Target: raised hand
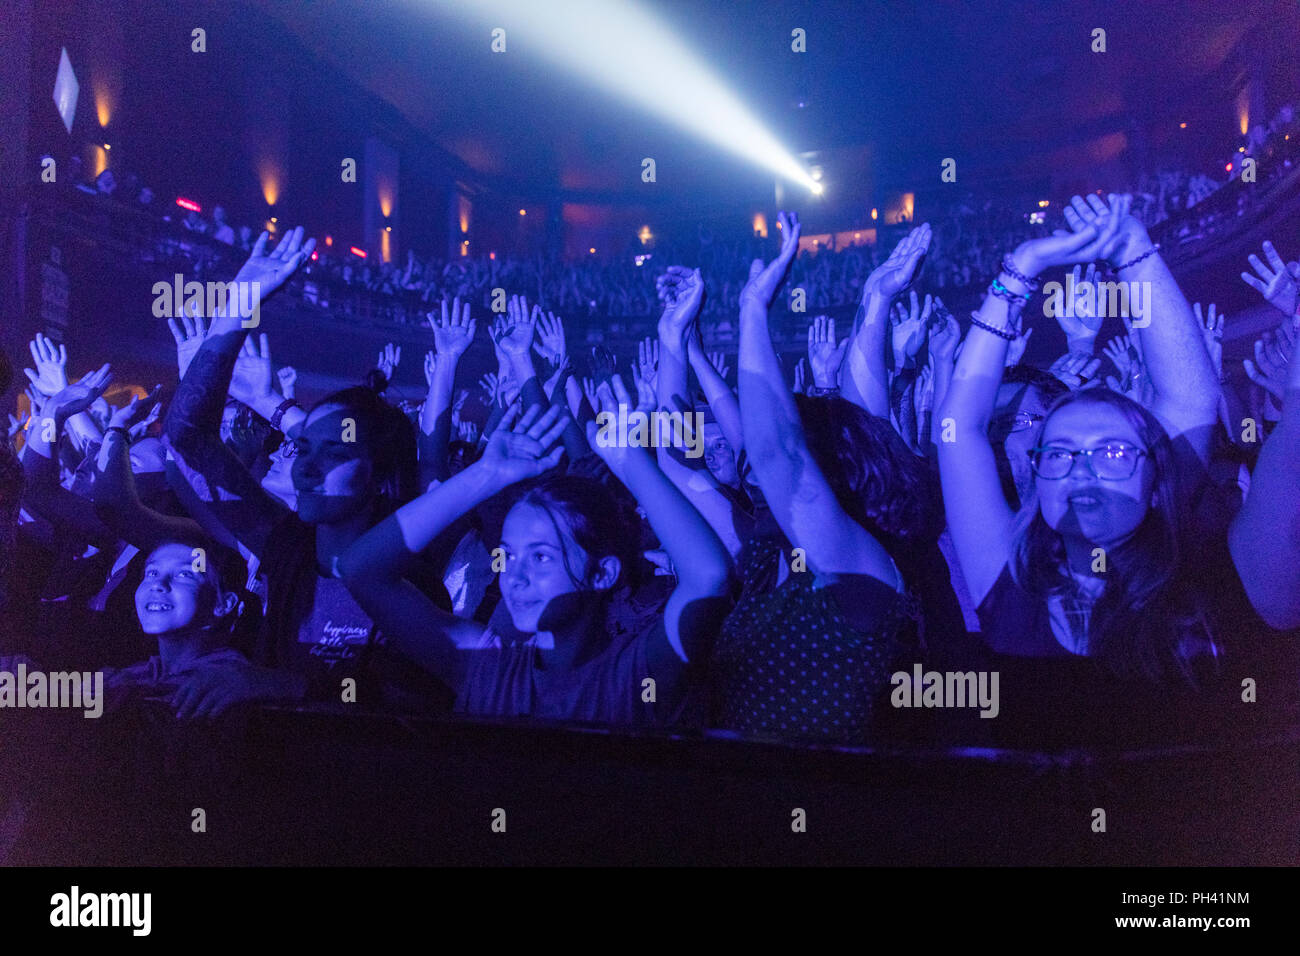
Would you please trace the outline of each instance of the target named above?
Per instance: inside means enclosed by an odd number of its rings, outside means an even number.
[[[583,395],[593,410],[599,409],[599,398],[597,392],[597,385],[596,381],[588,377],[584,377],[581,382],[581,388]]]
[[[955,318],[937,296],[934,301],[934,310],[935,316],[929,326],[928,348],[930,356],[935,359],[945,361],[950,365],[955,361],[955,357],[961,338],[960,326]]]
[[[596,345],[591,348],[593,377],[598,380],[603,380],[608,378],[616,372],[616,357],[610,349],[603,345]]]
[[[567,356],[566,340],[562,322],[553,312],[539,313],[536,329],[538,340],[533,347],[535,352],[554,367],[560,367]]]
[[[1254,347],[1254,360],[1246,359],[1243,363],[1247,375],[1251,381],[1263,388],[1279,402],[1283,401],[1288,381],[1289,365],[1294,356],[1295,334],[1285,324],[1276,332],[1267,332],[1256,341]]]
[[[487,396],[488,404],[495,404],[501,399],[501,379],[496,373],[484,373],[480,380],[480,384]]]
[[[1267,265],[1252,253],[1247,259],[1258,274],[1258,278],[1246,272],[1241,273],[1242,280],[1255,289],[1271,304],[1288,317],[1294,317],[1300,304],[1300,285],[1295,274],[1300,269],[1294,270],[1279,256],[1271,242],[1265,241],[1262,246],[1267,260]]]
[[[57,419],[63,419],[87,410],[93,403],[101,397],[112,380],[111,367],[106,363],[99,369],[91,372],[84,376],[77,382],[67,385],[48,399],[42,410],[43,415]]]
[[[932,298],[927,294],[922,308],[914,289],[910,294],[910,310],[901,303],[896,303],[892,316],[891,343],[895,364],[895,370],[901,370],[907,361],[917,355],[925,340],[925,332],[933,307]]]
[[[470,392],[466,389],[460,389],[456,394],[451,407],[451,420],[454,425],[459,426],[463,407],[468,399]]]
[[[814,318],[808,329],[808,340],[807,344],[808,362],[815,386],[819,388],[834,388],[838,387],[840,369],[849,341],[847,337],[837,342],[836,337],[835,319],[822,315]]]
[[[272,252],[266,252],[269,234],[263,231],[255,243],[250,256],[234,278],[237,283],[258,282],[260,299],[264,300],[281,286],[311,254],[315,247],[314,237],[303,242],[303,228],[299,226],[287,232]]]
[[[56,345],[52,340],[38,332],[28,346],[37,370],[23,369],[37,392],[47,397],[55,394],[65,388],[68,384],[66,373],[67,351],[63,344]]]
[[[1224,331],[1225,316],[1220,313],[1216,314],[1216,306],[1212,302],[1203,316],[1201,304],[1197,302],[1192,305],[1197,324],[1202,330],[1206,347],[1212,361],[1216,373],[1222,381],[1222,353],[1223,349],[1222,342]]]
[[[747,305],[759,306],[765,310],[769,308],[788,273],[798,249],[801,228],[797,213],[779,212],[778,217],[782,233],[780,250],[776,258],[765,266],[760,259],[753,260],[750,267],[749,278],[740,295],[740,304],[742,309]]]
[[[1090,354],[1103,322],[1097,306],[1097,286],[1098,272],[1095,265],[1089,262],[1085,272],[1080,264],[1075,264],[1072,270],[1070,287],[1074,290],[1072,309],[1062,308],[1055,317],[1070,343],[1071,351]]]
[[[657,294],[664,305],[664,311],[659,321],[660,337],[671,342],[681,340],[696,319],[702,307],[705,293],[704,281],[698,269],[690,270],[681,266],[669,266],[665,274],[656,279]]]
[[[1063,211],[1067,224],[1076,236],[1087,235],[1090,228],[1096,231],[1095,240],[1078,251],[1076,257],[1059,264],[1105,259],[1117,266],[1134,258],[1153,246],[1145,226],[1131,212],[1132,194],[1112,194],[1105,200],[1097,194],[1090,194],[1085,198],[1075,195]]]
[[[471,445],[476,445],[478,440],[479,428],[475,423],[467,421],[460,421],[457,425],[458,434],[461,440]]]
[[[476,333],[477,323],[470,316],[470,307],[468,301],[462,306],[459,298],[455,298],[450,305],[444,297],[441,304],[441,315],[430,312],[427,317],[434,336],[435,347],[437,355],[458,360],[471,346]]]
[[[807,380],[811,377],[807,370],[808,366],[806,357],[801,357],[796,364],[794,372],[794,381],[792,392],[798,394],[806,394],[807,390]]]
[[[912,282],[918,266],[931,245],[932,233],[928,223],[923,223],[911,231],[894,249],[886,260],[872,272],[864,285],[864,295],[877,294],[892,298],[904,290]]]
[[[1083,387],[1094,378],[1101,365],[1101,358],[1093,358],[1085,354],[1068,352],[1055,361],[1048,371],[1072,390],[1077,390]]]
[[[12,441],[18,433],[24,430],[33,419],[33,414],[29,411],[22,411],[16,416],[11,413],[8,416],[9,425],[8,430],[8,438]]]
[[[141,425],[147,426],[157,415],[161,408],[160,404],[162,387],[159,383],[143,400],[133,394],[127,404],[114,409],[110,417],[109,428],[125,428],[130,431]]]
[[[1132,340],[1129,334],[1113,337],[1103,348],[1103,354],[1111,360],[1117,371],[1124,380],[1132,373],[1135,361],[1139,361],[1137,351],[1132,345]]]
[[[656,386],[658,369],[660,358],[660,347],[658,338],[647,337],[638,344],[638,356],[633,368],[634,374],[637,379],[647,382],[652,390]]]
[[[384,348],[379,354],[376,366],[388,382],[392,381],[397,367],[400,363],[401,347],[390,342],[386,344]]]
[[[725,379],[730,370],[727,364],[725,353],[719,352],[710,352],[705,355],[708,361],[718,373],[721,378]]]
[[[535,308],[530,312],[526,298],[522,296],[513,296],[508,300],[506,317],[497,319],[490,331],[491,336],[501,353],[508,357],[527,356],[532,346],[537,321],[540,316],[540,308]]]
[[[1004,364],[1007,368],[1013,367],[1019,363],[1027,348],[1028,342],[1033,332],[1032,327],[1025,330],[1022,334],[1009,343]]]
[[[296,370],[292,367],[286,366],[277,370],[276,374],[280,387],[281,393],[285,399],[291,400],[296,397],[296,389],[295,385],[297,376]]]
[[[176,346],[179,377],[183,379],[188,368],[207,335],[208,331],[205,319],[201,313],[191,317],[183,311],[179,320],[169,318],[167,322],[173,336]]]
[[[256,338],[251,334],[245,339],[234,366],[229,390],[229,394],[242,403],[251,407],[265,406],[268,401],[276,405],[273,387],[274,371],[267,334],[263,333]]]
[[[648,413],[655,411],[658,405],[657,394],[653,382],[648,382],[640,375],[635,364],[632,369],[633,379],[637,397],[635,410]]]
[[[490,476],[493,481],[503,487],[541,475],[558,464],[564,450],[558,443],[569,418],[556,404],[543,413],[538,406],[532,406],[521,417],[515,408],[508,412],[490,438],[482,456],[475,466]]]
[[[587,441],[591,448],[606,464],[616,476],[622,474],[622,469],[633,455],[646,455],[645,450],[628,442],[607,439],[603,442],[598,440],[600,429],[595,421],[589,421],[586,426]],[[594,406],[598,417],[604,412],[617,418],[620,405],[631,411],[633,402],[620,376],[616,374],[609,381],[601,382],[596,389],[596,394],[599,404]],[[690,416],[684,416],[684,421],[691,422]]]

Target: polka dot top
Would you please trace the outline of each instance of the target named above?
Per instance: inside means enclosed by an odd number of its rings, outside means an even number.
[[[714,655],[714,725],[744,733],[862,744],[877,701],[888,693],[891,673],[916,659],[919,610],[914,598],[866,575],[815,576],[811,571],[792,572],[780,586],[773,588],[783,543],[779,537],[752,538],[741,558],[742,597],[724,624]]]

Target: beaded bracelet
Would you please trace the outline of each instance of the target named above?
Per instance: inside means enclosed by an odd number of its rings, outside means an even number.
[[[1144,253],[1128,262],[1115,267],[1111,274],[1117,274],[1121,271],[1136,265],[1155,253],[1160,249],[1160,245],[1157,243],[1150,249]]]
[[[285,399],[277,408],[273,414],[270,423],[272,428],[278,431],[285,413],[292,407],[298,407],[298,403],[293,399]]]
[[[973,326],[978,327],[1008,341],[1012,341],[1019,337],[1019,330],[1002,330],[983,322],[978,319],[978,313],[973,312],[971,316],[971,321]]]
[[[1005,254],[1001,264],[1004,272],[1011,277],[1022,283],[1032,291],[1036,291],[1041,287],[1041,283],[1022,273],[1016,269],[1011,254]]]
[[[1031,298],[1033,293],[1031,292],[1022,295],[1014,292],[1001,283],[999,279],[995,278],[989,288],[990,293],[999,298],[1009,302],[1015,302],[1019,300],[1027,303]]]

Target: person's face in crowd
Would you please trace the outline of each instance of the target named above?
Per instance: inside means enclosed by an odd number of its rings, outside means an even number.
[[[292,467],[297,454],[297,447],[293,441],[286,439],[277,450],[269,455],[270,465],[261,482],[263,489],[283,502],[292,509],[296,510],[297,495],[292,476]]]
[[[1151,505],[1154,486],[1154,467],[1149,452],[1137,431],[1120,410],[1111,406],[1076,403],[1059,409],[1044,424],[1039,444],[1044,448],[1057,447],[1072,450],[1093,448],[1117,441],[1147,453],[1139,456],[1131,477],[1119,480],[1098,478],[1082,455],[1076,456],[1070,472],[1063,478],[1053,480],[1035,477],[1035,486],[1043,519],[1052,529],[1065,536],[1077,536],[1090,543],[1106,547],[1123,542],[1137,530]]]
[[[222,594],[213,568],[206,564],[202,572],[195,569],[196,557],[186,544],[172,543],[157,548],[147,559],[143,577],[135,595],[137,615],[142,629],[147,635],[158,635],[208,626],[229,610],[236,596]]]
[[[725,485],[735,487],[739,484],[739,480],[734,451],[716,422],[703,424],[702,431],[706,466],[717,481]]]
[[[105,195],[112,195],[116,188],[116,181],[111,171],[106,170],[100,174],[97,180],[98,191]]]
[[[223,207],[218,206],[213,209],[213,222],[219,225],[225,223],[226,214]]]
[[[291,469],[293,485],[297,495],[299,517],[307,523],[330,524],[355,516],[369,506],[376,491],[372,486],[373,471],[369,443],[349,409],[330,404],[313,410],[296,440],[298,450]],[[345,419],[349,419],[350,427],[345,428]]]
[[[613,586],[619,574],[619,559],[610,556],[602,560],[594,582],[586,587],[570,578],[569,569],[580,575],[587,566],[589,556],[570,536],[557,534],[557,527],[565,528],[564,515],[555,515],[536,505],[521,503],[511,509],[503,524],[501,546],[504,550],[505,567],[500,576],[500,590],[515,627],[526,634],[553,629],[564,622],[581,604],[575,600],[564,600],[564,596],[588,590],[607,590]]]
[[[1000,472],[1006,485],[1008,479],[1013,486],[1019,503],[1026,500],[1035,480],[1029,455],[1030,450],[1037,446],[1042,423],[1046,417],[1047,405],[1040,390],[1031,386],[1009,383],[999,387],[995,412],[990,424],[990,438],[994,447]]]

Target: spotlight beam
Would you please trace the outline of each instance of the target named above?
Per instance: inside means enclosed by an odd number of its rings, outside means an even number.
[[[822,188],[780,142],[692,51],[636,0],[528,0],[432,0],[451,14],[475,17],[490,29],[506,30],[506,55],[521,49],[544,58],[734,154],[820,195]]]

